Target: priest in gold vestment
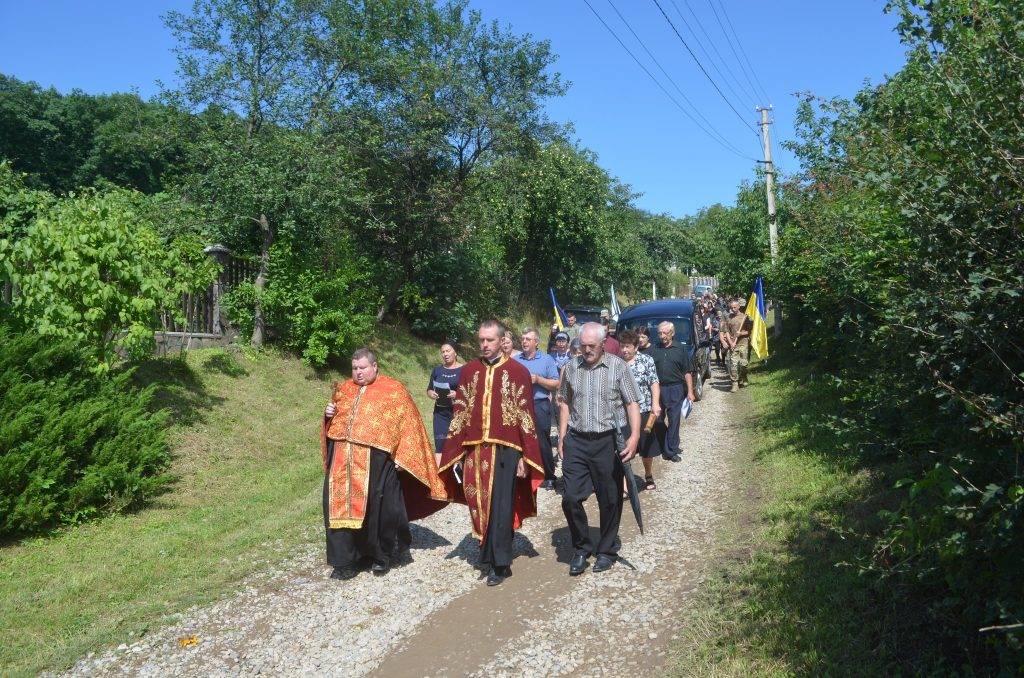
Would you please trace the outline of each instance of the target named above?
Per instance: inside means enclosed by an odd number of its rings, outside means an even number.
[[[356,350],[352,359],[352,378],[337,385],[326,409],[321,439],[321,448],[325,471],[323,503],[328,563],[334,567],[333,578],[347,579],[368,566],[377,576],[385,574],[393,562],[406,552],[411,543],[409,522],[431,514],[447,505],[448,493],[439,475],[432,442],[408,390],[398,380],[379,374],[375,355],[368,348]]]

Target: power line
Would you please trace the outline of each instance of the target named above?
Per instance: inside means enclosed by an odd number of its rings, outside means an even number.
[[[765,97],[764,105],[765,104],[770,106],[771,102],[766,90],[758,77],[755,69],[753,68],[752,63],[744,49],[742,44],[723,3],[719,0],[719,5],[726,20],[736,39],[737,43],[756,84],[759,86],[761,94]]]
[[[757,130],[747,122],[724,94],[718,85],[706,70],[673,23],[658,0],[652,0],[677,36],[677,37],[695,61],[700,69],[711,83],[717,92],[746,127],[748,127],[757,137]]]
[[[757,159],[744,154],[731,144],[716,137],[701,125],[699,121],[675,99],[675,98],[637,57],[605,21],[588,0],[582,0],[593,14],[634,61],[675,105],[703,131],[718,143],[731,152],[745,159],[757,162]]]
[[[756,88],[747,72],[745,67],[736,49],[733,44],[733,41],[725,27],[712,1],[713,0],[706,0],[712,11],[719,26],[726,39],[727,43],[737,62],[740,67],[741,72],[752,90],[756,92]],[[738,35],[737,40],[738,43]]]
[[[749,97],[750,93],[745,91],[741,94],[733,87],[730,81],[718,66],[715,60],[705,46],[698,33],[682,14],[681,10],[675,0],[669,0],[672,4],[684,25],[688,27],[709,62],[732,93],[739,100]],[[693,19],[704,35],[728,74],[740,89],[744,89],[742,85],[718,50],[713,40],[692,8],[688,1],[684,1]],[[755,96],[749,99],[751,107],[756,105],[757,97]]]
[[[613,0],[606,0],[610,6],[640,45],[665,77],[674,87],[680,96],[721,140],[728,144],[727,138],[719,132],[709,120],[702,114],[698,108],[686,95],[679,86],[669,74],[662,66],[658,60],[612,1]]]

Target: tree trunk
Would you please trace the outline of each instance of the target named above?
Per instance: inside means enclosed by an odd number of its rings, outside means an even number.
[[[261,348],[264,344],[266,333],[265,317],[262,303],[268,275],[269,257],[269,251],[274,242],[275,232],[264,213],[258,217],[262,235],[262,240],[259,269],[254,284],[256,295],[254,311],[254,326],[250,344],[256,348]]]

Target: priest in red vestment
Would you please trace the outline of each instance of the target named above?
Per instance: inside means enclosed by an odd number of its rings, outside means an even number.
[[[533,388],[529,371],[522,364],[502,354],[500,342],[506,330],[497,320],[481,323],[478,335],[481,357],[466,364],[462,369],[454,399],[453,416],[439,466],[442,478],[452,490],[452,499],[469,506],[473,535],[481,541],[481,563],[489,569],[487,585],[499,585],[511,572],[513,534],[525,518],[536,516],[536,492],[544,478],[533,407]],[[462,485],[457,484],[455,473],[457,465],[461,467]]]
[[[400,381],[379,374],[375,354],[363,347],[353,354],[351,379],[338,384],[326,409],[321,438],[321,448],[325,471],[323,502],[328,562],[334,567],[333,578],[347,579],[368,565],[377,576],[385,574],[394,560],[402,555],[412,543],[409,522],[432,514],[448,504],[448,494],[438,473],[435,453],[419,412],[408,391]]]

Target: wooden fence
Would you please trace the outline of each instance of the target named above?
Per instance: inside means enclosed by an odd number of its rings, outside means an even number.
[[[164,340],[175,336],[222,339],[233,333],[229,322],[222,312],[221,301],[223,296],[240,283],[253,280],[256,274],[256,267],[253,262],[233,256],[228,249],[218,245],[206,247],[205,252],[220,263],[221,270],[217,280],[201,293],[184,295],[178,303],[177,310],[184,319],[183,323],[171,313],[163,313],[160,320]]]

